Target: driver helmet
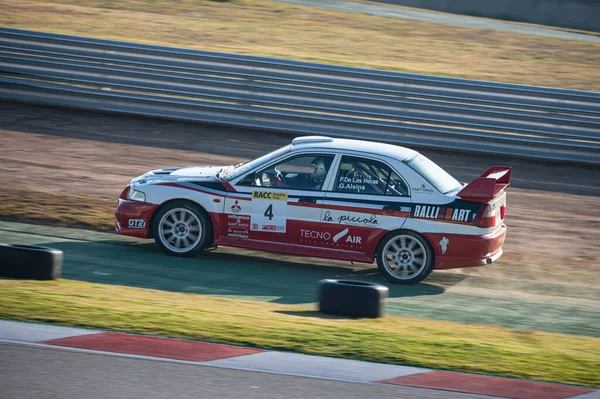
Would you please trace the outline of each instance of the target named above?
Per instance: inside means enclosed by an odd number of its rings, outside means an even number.
[[[315,167],[315,171],[309,176],[316,181],[317,181],[321,182],[325,180],[327,173],[324,161],[322,157],[317,157],[310,163]]]

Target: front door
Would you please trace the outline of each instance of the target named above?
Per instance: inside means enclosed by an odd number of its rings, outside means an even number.
[[[321,208],[326,193],[322,190],[333,176],[333,171],[329,172],[336,156],[332,154],[306,153],[287,157],[255,172],[247,179],[243,179],[240,185],[235,186],[237,193],[227,196],[225,206],[225,216],[235,226],[240,226],[243,233],[239,235],[227,233],[229,237],[238,237],[234,246],[305,254],[306,250],[300,247],[311,246],[310,235],[319,225],[321,220]]]

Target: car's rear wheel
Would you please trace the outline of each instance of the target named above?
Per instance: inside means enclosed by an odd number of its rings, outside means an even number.
[[[379,269],[386,279],[393,283],[406,285],[415,284],[426,278],[432,272],[434,265],[434,256],[430,245],[425,238],[418,234],[410,231],[400,231],[390,234],[383,238],[378,247],[376,256]]]
[[[187,256],[204,249],[211,243],[209,243],[211,224],[208,215],[198,206],[186,201],[175,201],[160,209],[153,224],[155,241],[166,253],[176,256]]]

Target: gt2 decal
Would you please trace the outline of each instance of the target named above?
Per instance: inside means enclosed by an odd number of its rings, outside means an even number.
[[[146,227],[146,220],[144,219],[129,219],[128,223],[128,227],[131,228],[142,228],[142,229]]]

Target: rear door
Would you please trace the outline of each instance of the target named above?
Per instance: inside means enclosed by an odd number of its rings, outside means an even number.
[[[409,186],[398,172],[388,163],[379,159],[348,155],[342,155],[337,167],[330,191],[326,193],[321,218],[323,229],[332,233],[332,238],[328,245],[344,250],[372,253],[381,237],[388,231],[402,227],[410,213],[411,200]]]

